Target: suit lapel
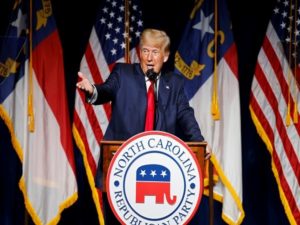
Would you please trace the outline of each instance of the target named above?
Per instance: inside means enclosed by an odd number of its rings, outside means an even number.
[[[170,96],[172,88],[172,87],[169,81],[169,75],[167,74],[162,74],[160,79],[159,81],[158,98],[158,102],[156,112],[156,118],[155,129],[157,130],[168,131],[167,126],[167,119],[165,111],[166,111]]]
[[[136,69],[135,67],[136,72],[135,74],[137,78],[136,80],[137,82],[138,89],[138,93],[135,93],[140,95],[144,102],[146,102],[146,98],[147,94],[146,87],[145,76],[139,64],[136,64]]]
[[[144,117],[146,113],[147,103],[147,92],[146,87],[145,76],[140,66],[140,64],[135,64],[135,71],[136,78],[137,92],[135,93],[138,97],[139,101],[138,100],[139,104],[137,107],[141,109],[136,111],[141,112],[141,118],[143,118]]]
[[[168,102],[171,91],[171,87],[172,88],[169,81],[169,75],[163,73],[160,79],[158,93],[158,99],[159,105],[163,107],[163,109],[164,111]]]

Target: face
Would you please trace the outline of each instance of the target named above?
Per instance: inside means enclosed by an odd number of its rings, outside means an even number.
[[[169,56],[170,55],[163,50],[163,49],[149,45],[147,43],[143,45],[142,45],[140,49],[140,55],[141,59],[140,63],[143,71],[145,74],[147,70],[152,69],[154,70],[154,72],[158,73],[160,72],[164,62],[166,62]]]

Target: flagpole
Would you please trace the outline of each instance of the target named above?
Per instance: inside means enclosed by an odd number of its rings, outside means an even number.
[[[294,70],[294,78],[295,82],[294,83],[292,93],[292,97],[294,94],[294,98],[295,100],[294,105],[293,118],[294,124],[297,124],[298,122],[298,111],[297,94],[297,59],[298,55],[297,50],[297,33],[298,32],[294,32],[294,46],[293,44],[294,49],[293,49],[295,54],[294,59],[294,66],[293,64]],[[298,12],[298,1],[295,1],[294,14],[295,19],[294,20],[294,29],[295,31],[297,30],[297,26],[298,16],[297,18]]]
[[[129,34],[130,22],[129,17],[130,19],[129,1],[127,0],[125,0],[125,34],[126,34],[124,38],[125,38],[125,61],[126,63],[130,63],[129,52],[130,48],[129,47]]]
[[[217,59],[218,53],[218,11],[217,3],[218,5],[218,0],[215,0],[214,3],[215,7],[214,8],[214,14],[215,18],[214,23],[214,49],[215,47],[214,54],[214,63],[213,82],[213,89],[211,106],[211,110],[212,116],[214,120],[220,120],[220,111],[218,99],[218,63]]]
[[[28,113],[27,111],[28,117],[28,128],[30,132],[34,132],[35,126],[34,119],[33,104],[33,78],[32,59],[32,45],[33,47],[32,40],[32,29],[33,25],[32,14],[32,0],[30,0],[30,13],[29,18],[30,16],[29,23],[29,74],[28,93]]]
[[[34,124],[33,105],[33,94],[32,71],[32,22],[33,24],[32,15],[32,0],[30,0],[29,3],[29,48],[29,72],[28,91],[28,101],[27,105],[28,125],[28,129],[31,133],[32,132],[34,131]],[[26,207],[24,209],[24,225],[28,225],[29,223],[29,214]]]

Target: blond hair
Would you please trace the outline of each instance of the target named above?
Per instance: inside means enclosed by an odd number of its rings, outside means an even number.
[[[142,33],[140,39],[140,47],[141,47],[147,43],[152,45],[163,50],[168,53],[170,52],[170,39],[168,35],[164,31],[155,29],[152,29],[148,28],[150,29],[145,29]]]

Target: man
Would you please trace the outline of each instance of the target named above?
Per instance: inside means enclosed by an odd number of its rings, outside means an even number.
[[[81,72],[77,73],[82,79],[76,86],[88,94],[87,98],[89,103],[94,104],[102,104],[111,101],[112,109],[112,115],[106,132],[104,136],[104,140],[125,140],[136,134],[145,131],[145,126],[147,106],[147,90],[151,85],[151,81],[155,85],[155,115],[154,130],[166,131],[175,135],[181,138],[185,141],[203,141],[204,139],[195,118],[193,109],[189,105],[188,101],[184,93],[184,80],[177,75],[170,73],[163,73],[161,70],[164,63],[168,60],[170,52],[170,39],[164,31],[153,29],[147,29],[143,31],[140,40],[140,64],[116,64],[112,72],[106,81],[102,85],[91,84]]]
[[[155,89],[155,120],[153,129],[171,133],[179,137],[185,141],[203,141],[204,139],[195,118],[193,109],[190,107],[187,99],[184,93],[184,79],[177,75],[172,73],[165,73],[161,71],[164,63],[168,60],[170,52],[170,39],[164,31],[153,29],[147,29],[143,31],[140,40],[140,63],[132,64],[121,63],[116,65],[106,81],[102,84],[91,84],[84,74],[79,71],[78,76],[83,79],[76,86],[87,93],[87,101],[91,104],[101,104],[111,102],[112,110],[112,115],[106,132],[104,136],[104,140],[126,140],[134,135],[144,131],[147,125],[146,119],[147,109],[147,92],[153,82]],[[109,220],[109,224],[118,224],[109,207],[104,207],[105,213],[105,217]],[[101,188],[102,173],[100,165],[97,170],[96,181],[96,187]],[[103,195],[104,206],[108,204],[105,192]],[[210,155],[210,149],[207,149],[206,160]]]

